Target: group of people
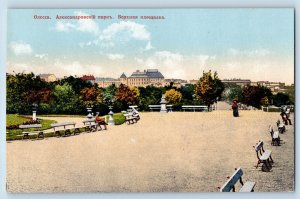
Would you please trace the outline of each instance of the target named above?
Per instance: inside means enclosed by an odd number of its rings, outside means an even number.
[[[281,111],[280,116],[281,116],[283,121],[285,124],[286,125],[292,125],[291,119],[289,117],[290,113],[290,109],[287,108],[287,106],[283,106],[281,109]],[[239,115],[238,109],[239,105],[238,107],[238,102],[237,100],[233,100],[232,108],[233,112],[233,116],[236,117],[240,116]]]

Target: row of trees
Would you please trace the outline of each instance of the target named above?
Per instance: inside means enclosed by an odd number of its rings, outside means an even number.
[[[148,86],[146,87],[130,87],[122,84],[118,87],[112,85],[105,88],[101,88],[97,85],[71,76],[55,82],[46,82],[32,73],[28,74],[21,73],[15,74],[7,74],[7,113],[31,114],[32,109],[32,105],[37,103],[39,114],[86,114],[86,107],[93,106],[94,111],[98,111],[102,114],[107,114],[109,110],[108,106],[112,106],[115,113],[127,109],[129,105],[138,105],[141,110],[149,110],[148,105],[155,104],[159,104],[163,93],[165,94],[167,102],[174,105],[175,110],[184,104],[210,104],[214,102],[213,98],[223,92],[221,86],[216,94],[214,84],[216,81],[221,85],[215,73],[213,77],[210,71],[207,73],[203,73],[203,77],[199,80],[199,84],[194,85],[188,84],[179,88],[174,88],[172,82],[169,86],[163,87]],[[210,93],[207,97],[204,93]]]
[[[270,89],[266,87],[258,85],[256,86],[248,86],[242,87],[235,84],[225,84],[225,89],[222,95],[222,98],[228,101],[231,101],[235,99],[245,104],[250,105],[254,107],[259,108],[262,106],[274,105],[279,107],[282,105],[287,105],[294,104],[294,89],[293,89],[289,87],[286,88],[287,92],[286,93],[278,92],[277,94],[273,95]]]
[[[114,112],[119,112],[127,109],[129,105],[138,105],[141,110],[148,110],[148,105],[159,104],[163,93],[168,103],[174,105],[174,110],[179,109],[181,105],[199,105],[204,104],[209,106],[222,98],[230,101],[237,99],[245,104],[253,106],[258,108],[262,105],[267,105],[272,102],[276,105],[288,104],[292,103],[290,95],[279,93],[273,96],[269,88],[258,86],[241,87],[236,85],[224,85],[218,77],[217,72],[208,71],[203,73],[196,85],[188,84],[179,88],[174,87],[172,83],[168,86],[162,87],[149,86],[145,87],[130,87],[122,84],[118,87],[111,85],[106,88],[101,88],[97,85],[72,76],[53,82],[44,82],[39,76],[35,76],[33,73],[27,74],[20,73],[16,74],[7,74],[7,113],[31,114],[32,108],[32,103],[38,104],[38,112],[41,114],[86,114],[86,107],[93,106],[94,111],[99,111],[101,115],[107,114],[109,110],[108,106],[112,106]]]

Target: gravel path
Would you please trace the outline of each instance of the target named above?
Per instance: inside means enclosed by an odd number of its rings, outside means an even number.
[[[175,112],[166,114],[154,112],[150,113],[141,113],[141,120],[136,124],[132,125],[110,126],[108,130],[61,138],[47,138],[43,140],[31,141],[16,141],[7,143],[7,192],[163,192],[213,192],[218,191],[217,187],[221,186],[234,171],[234,168],[241,166],[244,171],[243,181],[249,180],[257,182],[255,191],[265,192],[274,191],[294,191],[294,126],[287,126],[287,132],[281,135],[282,146],[271,146],[271,141],[268,126],[275,123],[279,117],[279,113],[267,113],[259,111],[240,111],[240,118],[232,118],[232,111],[215,111],[210,113],[202,112]],[[257,160],[253,146],[259,140],[265,141],[265,148],[272,150],[274,165],[271,172],[263,172],[255,167]],[[81,122],[83,118],[64,118],[66,119]],[[60,122],[61,118],[51,118]]]

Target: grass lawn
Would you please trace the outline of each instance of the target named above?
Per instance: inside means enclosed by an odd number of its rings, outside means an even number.
[[[7,126],[12,125],[18,125],[30,119],[28,119],[20,117],[19,118],[17,114],[7,114],[6,117],[7,122]],[[6,139],[7,141],[16,140],[22,139],[22,136],[18,136],[21,135],[23,130],[21,129],[6,129],[7,134],[6,135]],[[115,125],[120,125],[124,123],[125,122],[125,118],[123,114],[124,113],[115,113],[114,116]],[[53,120],[48,120],[42,119],[44,120],[41,120],[42,127],[41,130],[45,130],[51,128],[51,124],[57,122]],[[48,117],[83,117],[83,115],[39,115],[41,118],[41,116]],[[54,133],[47,133],[46,132],[45,137],[51,137],[55,136]],[[26,129],[26,131],[33,131],[37,129],[35,129]],[[106,117],[106,121],[108,121],[108,115],[102,117]],[[35,138],[36,136],[37,135],[32,135],[31,138]],[[82,132],[83,130],[84,132],[84,128],[79,130]]]
[[[14,125],[21,124],[21,123],[26,121],[29,120],[29,119],[18,117],[18,115],[14,114],[8,114],[7,113],[6,118],[7,123],[6,121],[7,126],[10,125]],[[6,129],[6,138],[7,140],[11,140],[22,139],[22,137],[17,135],[21,135],[21,134],[23,130],[21,129]],[[43,130],[51,128],[50,124],[57,122],[53,120],[41,120],[42,127],[41,130]],[[33,131],[37,129],[35,129],[26,129],[29,131]]]
[[[18,115],[16,114],[7,114],[6,117],[6,126],[15,125],[21,124],[22,123],[26,121],[28,121],[31,119],[21,118],[23,117],[18,117]]]

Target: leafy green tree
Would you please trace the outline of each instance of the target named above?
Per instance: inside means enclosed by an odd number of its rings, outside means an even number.
[[[90,87],[83,88],[80,92],[80,98],[82,103],[86,105],[92,105],[94,106],[100,103],[102,103],[103,98],[102,91],[98,86],[94,86],[89,88]]]
[[[164,88],[160,87],[156,87],[152,85],[150,85],[146,87],[139,87],[139,93],[140,93],[138,105],[141,110],[149,110],[149,105],[155,105],[159,104],[161,99]]]
[[[173,104],[175,105],[179,104],[182,100],[182,94],[178,91],[174,90],[176,89],[171,89],[167,91],[166,90],[165,96],[166,100],[169,104]]]
[[[285,88],[285,92],[289,97],[290,104],[295,104],[295,89],[294,88],[296,87],[292,86],[286,86]]]
[[[27,74],[23,73],[20,73],[16,74],[7,74],[6,77],[7,92],[6,94],[7,108],[7,112],[10,113],[14,113],[27,114],[31,113],[32,109],[32,104],[35,103],[39,103],[41,99],[42,94],[40,92],[41,90],[50,88],[49,87],[49,85],[38,77],[39,76],[36,76],[32,73]]]
[[[232,85],[229,87],[225,88],[224,92],[223,90],[222,98],[223,98],[228,101],[233,101],[234,99],[238,99],[236,100],[241,101],[243,97],[243,92],[242,88],[238,85]]]
[[[124,109],[128,107],[128,105],[131,105],[138,104],[139,95],[140,95],[138,88],[134,87],[129,87],[123,84],[121,84],[117,89],[115,96],[117,101],[121,102],[123,107],[122,108]]]
[[[113,84],[105,88],[104,92],[103,93],[103,103],[108,104],[106,105],[110,105],[110,101],[112,100],[115,101],[115,96],[117,89],[115,85],[116,84]]]
[[[276,106],[281,107],[283,105],[289,105],[291,104],[289,95],[284,93],[279,92],[279,93],[276,94],[273,98],[273,104]]]
[[[79,96],[75,94],[74,89],[73,91],[72,86],[67,83],[62,84],[64,85],[57,85],[55,86],[53,94],[55,98],[55,107],[56,113],[70,114],[82,112],[85,108],[83,104],[81,102],[80,104]]]
[[[266,87],[262,86],[247,86],[243,88],[243,97],[242,102],[248,105],[255,106],[253,107],[259,108],[268,99],[268,104],[272,96],[272,94],[270,89]],[[263,99],[265,100],[262,100]]]
[[[208,107],[208,111],[212,103],[217,101],[218,98],[220,98],[222,93],[224,89],[224,86],[220,79],[219,79],[216,71],[213,75],[211,71],[208,72],[203,72],[203,75],[196,84],[195,89],[195,94],[198,99],[203,101]]]
[[[61,86],[62,85],[66,83],[71,86],[74,92],[79,95],[81,90],[87,87],[89,88],[93,87],[92,83],[88,81],[82,80],[82,79],[77,77],[69,76],[70,77],[66,77],[60,81]]]

